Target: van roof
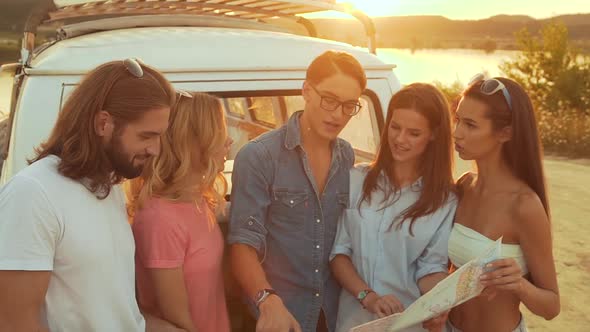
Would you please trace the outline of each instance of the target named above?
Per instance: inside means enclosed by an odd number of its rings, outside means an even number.
[[[330,49],[348,52],[355,56],[367,70],[391,70],[395,65],[387,65],[365,49],[338,42],[278,32],[254,30],[204,27],[144,27],[98,32],[59,41],[39,53],[31,62],[27,72],[32,75],[84,74],[93,68],[105,62],[132,57],[136,57],[164,72],[251,71],[304,70],[316,56]]]

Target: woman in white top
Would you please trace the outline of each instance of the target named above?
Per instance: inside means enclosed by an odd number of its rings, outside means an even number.
[[[457,202],[453,193],[451,126],[449,107],[443,95],[433,86],[419,83],[409,85],[393,96],[390,103],[379,150],[375,161],[368,165],[357,166],[351,170],[349,207],[342,215],[331,256],[331,267],[335,277],[343,287],[340,297],[337,325],[337,331],[346,331],[355,326],[375,319],[402,311],[447,275],[448,252],[448,239]],[[445,323],[430,321],[430,329],[440,330]],[[406,331],[423,331],[422,326],[416,325]]]
[[[455,147],[462,159],[476,161],[477,173],[466,173],[458,182],[458,191],[460,199],[454,226],[449,243],[449,256],[453,265],[459,267],[484,250],[494,240],[503,237],[502,258],[490,264],[493,271],[482,276],[481,283],[485,286],[484,295],[471,300],[453,309],[449,317],[448,327],[450,331],[476,331],[480,332],[527,331],[518,306],[522,303],[533,313],[549,320],[557,316],[560,310],[559,296],[552,250],[551,230],[541,157],[541,151],[533,108],[526,92],[515,82],[506,78],[486,79],[479,75],[464,93],[456,112]]]

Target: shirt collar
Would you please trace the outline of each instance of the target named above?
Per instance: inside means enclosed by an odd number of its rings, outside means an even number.
[[[300,119],[300,117],[303,111],[298,111],[293,113],[287,122],[286,127],[286,133],[284,145],[286,149],[291,150],[295,149],[296,147],[301,145]]]
[[[285,148],[289,150],[293,150],[298,146],[302,146],[300,124],[300,118],[304,111],[298,111],[293,113],[289,119],[286,124],[286,134],[284,144]],[[332,149],[333,157],[339,161],[341,158],[342,149],[341,148],[341,141],[337,138],[331,143]]]

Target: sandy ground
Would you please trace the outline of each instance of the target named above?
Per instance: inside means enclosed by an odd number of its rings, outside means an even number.
[[[566,331],[575,332],[590,331],[590,200],[590,160],[568,160],[550,157],[545,159],[545,169],[549,187],[550,205],[552,212],[552,223],[554,235],[554,252],[561,297],[561,314],[552,321],[547,321],[530,313],[523,305],[522,308],[529,330],[534,332],[549,331]],[[470,168],[469,164],[459,161],[456,168],[458,175]]]

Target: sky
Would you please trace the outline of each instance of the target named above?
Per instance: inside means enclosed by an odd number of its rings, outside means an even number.
[[[384,16],[429,15],[441,15],[451,19],[480,19],[500,14],[519,15],[526,15],[536,18],[545,18],[565,14],[590,13],[590,0],[336,0],[341,3],[348,2],[373,17]],[[313,14],[309,17],[348,17],[330,13],[326,14]]]

